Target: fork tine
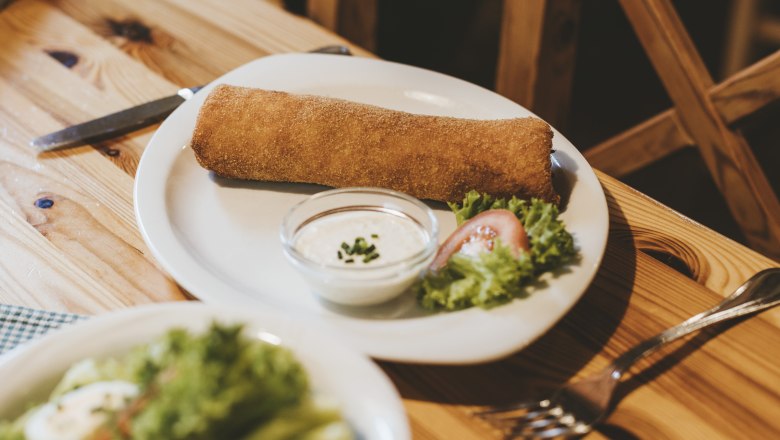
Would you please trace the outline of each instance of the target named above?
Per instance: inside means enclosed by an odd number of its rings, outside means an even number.
[[[557,426],[541,430],[526,432],[520,432],[513,438],[519,438],[540,440],[560,437],[569,438],[580,437],[592,431],[592,425],[581,422],[577,422],[573,423],[564,423],[563,426]]]
[[[555,417],[559,417],[563,410],[558,406],[544,408],[536,411],[530,411],[513,419],[520,423],[527,423],[533,420],[544,418],[550,416]]]
[[[540,401],[532,400],[514,403],[502,406],[498,406],[483,410],[474,413],[475,415],[484,417],[485,416],[489,417],[495,415],[499,415],[524,410],[529,411],[537,411],[548,407],[552,402],[548,399]]]
[[[576,432],[569,427],[565,426],[557,426],[549,429],[538,431],[511,433],[509,438],[532,439],[536,440],[539,439],[549,439],[559,437],[569,437],[575,435],[581,435],[582,433]]]
[[[536,419],[522,425],[525,429],[538,430],[542,428],[545,428],[553,424],[558,424],[563,426],[567,426],[565,422],[562,421],[560,416],[556,415],[552,415],[551,417],[545,418]]]
[[[527,425],[529,422],[550,417],[556,418],[561,414],[561,410],[558,406],[551,408],[541,408],[519,414],[507,413],[503,413],[499,415],[491,415],[483,418],[497,426],[506,426]]]

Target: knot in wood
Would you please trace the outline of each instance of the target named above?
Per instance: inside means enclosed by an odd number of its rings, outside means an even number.
[[[48,209],[50,208],[54,205],[54,201],[49,198],[43,197],[38,199],[34,202],[35,206],[41,209]]]
[[[147,26],[139,21],[134,19],[120,21],[112,19],[106,19],[111,31],[114,35],[126,38],[131,41],[149,43],[153,43],[153,39],[151,33],[151,29]]]
[[[68,51],[50,50],[46,50],[46,53],[66,67],[71,68],[77,64],[79,60],[78,55]]]

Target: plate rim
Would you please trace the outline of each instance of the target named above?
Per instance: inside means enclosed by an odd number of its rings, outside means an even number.
[[[411,73],[427,75],[452,82],[473,91],[490,94],[491,99],[498,99],[534,116],[532,112],[498,94],[466,81],[422,68],[398,63],[365,58],[315,54],[276,54],[257,59],[230,71],[215,80],[196,95],[196,99],[186,102],[165,120],[149,142],[139,162],[134,183],[134,203],[137,223],[145,242],[160,265],[184,288],[205,302],[258,306],[277,308],[267,302],[252,298],[231,286],[213,282],[208,276],[199,278],[197,284],[191,275],[181,273],[172,256],[164,256],[151,235],[152,225],[145,223],[143,210],[152,209],[139,202],[139,194],[150,179],[138,177],[144,176],[155,153],[154,148],[160,137],[169,130],[189,107],[202,103],[206,93],[218,83],[232,83],[231,78],[237,72],[251,69],[255,66],[279,61],[300,59],[309,60],[345,60],[344,63],[376,63],[398,69],[408,69]],[[575,171],[578,179],[584,177],[592,181],[590,187],[595,188],[594,208],[603,219],[596,227],[596,233],[600,238],[593,255],[593,262],[584,274],[584,281],[578,284],[578,293],[534,334],[527,338],[514,340],[511,344],[505,343],[499,347],[477,353],[454,353],[442,354],[422,353],[410,354],[401,349],[379,349],[364,347],[358,348],[373,357],[392,361],[437,364],[469,364],[487,362],[503,358],[523,348],[547,332],[577,303],[592,282],[604,256],[609,226],[609,217],[605,194],[601,185],[592,169],[573,144],[553,127],[557,141],[570,145],[575,154],[573,161],[586,164],[587,169]],[[213,294],[205,293],[210,289],[230,290],[231,295],[214,300]],[[165,185],[172,166],[159,176]],[[171,156],[180,154],[177,147],[170,146]],[[168,235],[173,236],[173,230],[168,222]],[[177,257],[193,258],[185,253]],[[326,331],[340,331],[329,326]],[[156,239],[165,239],[163,235],[158,234]],[[385,325],[379,322],[376,327]]]
[[[269,332],[282,338],[281,346],[290,348],[299,353],[306,347],[312,347],[315,343],[346,359],[352,368],[360,371],[364,386],[369,383],[382,394],[383,399],[370,399],[372,404],[376,400],[387,417],[383,419],[393,433],[387,438],[385,429],[379,427],[376,420],[361,419],[362,423],[374,426],[373,435],[367,438],[386,439],[411,439],[411,428],[401,397],[394,383],[369,357],[328,334],[324,334],[300,323],[295,318],[285,315],[275,314],[271,311],[246,310],[230,306],[217,305],[194,301],[176,301],[146,304],[90,317],[53,331],[30,341],[23,343],[0,355],[0,372],[6,370],[7,376],[13,376],[15,368],[48,349],[81,340],[89,335],[100,331],[104,332],[120,324],[143,325],[144,319],[161,320],[165,330],[183,325],[176,323],[180,320],[188,327],[197,325],[196,319],[204,317],[232,322],[242,322],[261,329],[268,328]],[[324,358],[323,353],[312,357],[307,350],[306,356],[296,355],[312,361]],[[92,357],[98,358],[110,356],[105,352],[94,353],[80,359]],[[135,339],[139,336],[123,336],[119,332],[108,338]],[[55,369],[48,364],[40,369],[47,372]],[[124,342],[120,345],[137,345],[145,342]],[[292,344],[285,344],[285,338],[294,340]],[[41,373],[36,376],[41,376],[52,373]],[[0,404],[6,398],[0,396]],[[311,373],[307,367],[307,374],[311,377]],[[14,402],[2,404],[12,406]],[[342,406],[346,406],[348,402],[342,402]]]

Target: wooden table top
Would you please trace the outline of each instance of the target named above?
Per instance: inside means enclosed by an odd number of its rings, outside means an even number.
[[[0,303],[93,314],[149,302],[186,299],[183,291],[155,264],[135,225],[132,190],[134,173],[140,157],[156,126],[110,141],[39,155],[27,145],[33,137],[175,92],[180,87],[201,84],[255,58],[274,53],[298,52],[329,44],[348,44],[337,36],[265,2],[244,0],[226,3],[216,0],[54,0],[18,0],[0,14],[0,175]],[[525,350],[499,362],[473,366],[433,366],[380,363],[402,394],[415,439],[498,439],[499,434],[471,414],[476,405],[497,404],[538,394],[563,382],[595,372],[628,347],[716,303],[755,272],[778,264],[684,217],[600,172],[610,211],[610,234],[604,261],[591,287],[570,313],[548,333]],[[609,419],[590,437],[695,438],[780,438],[780,312],[778,308],[728,327],[687,339],[637,364],[619,389],[622,399]],[[372,56],[355,47],[358,56]]]

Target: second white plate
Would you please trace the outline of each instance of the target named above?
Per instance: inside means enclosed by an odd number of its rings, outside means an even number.
[[[30,403],[45,401],[51,390],[73,364],[87,358],[100,359],[123,356],[136,346],[149,343],[173,328],[184,328],[196,333],[204,331],[214,322],[225,324],[239,323],[244,325],[247,335],[289,348],[303,365],[309,377],[313,392],[330,398],[337,402],[345,418],[362,440],[407,440],[412,437],[400,397],[391,382],[371,360],[339,342],[323,336],[309,328],[300,326],[296,320],[267,311],[249,310],[212,306],[194,302],[180,302],[147,305],[101,315],[57,331],[18,347],[0,356],[0,377],[4,378],[3,389],[0,395],[0,419],[18,417]]]
[[[488,310],[474,309],[451,313],[428,314],[421,312],[410,295],[380,306],[365,308],[338,308],[318,300],[283,258],[278,231],[284,214],[291,206],[324,187],[309,185],[248,182],[216,178],[198,165],[188,145],[199,108],[212,87],[221,83],[336,97],[416,113],[480,119],[492,119],[529,116],[530,112],[515,103],[488,90],[448,76],[418,68],[376,60],[329,55],[293,54],[265,57],[238,68],[217,79],[176,110],[159,128],[144,152],[136,174],[135,205],[139,228],[156,258],[181,286],[205,302],[237,304],[245,308],[271,306],[333,333],[369,355],[388,360],[431,363],[475,363],[501,358],[527,345],[555,324],[577,301],[591,281],[602,259],[607,237],[608,215],[603,191],[593,171],[576,148],[556,130],[553,145],[560,178],[557,182],[568,200],[562,217],[574,236],[582,258],[562,274],[545,277],[544,287],[536,289],[528,298]],[[435,209],[441,225],[441,240],[455,228],[454,216],[443,204]]]

